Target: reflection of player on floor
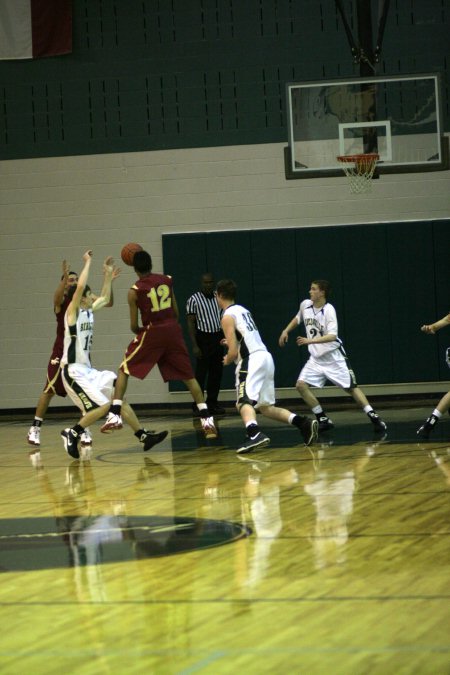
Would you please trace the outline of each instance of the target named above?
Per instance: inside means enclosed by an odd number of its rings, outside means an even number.
[[[83,255],[84,266],[65,315],[64,351],[62,360],[64,385],[71,399],[81,410],[83,415],[78,424],[61,432],[65,448],[69,455],[79,459],[78,441],[87,427],[105,415],[110,405],[116,374],[111,371],[98,371],[91,366],[90,351],[93,339],[94,313],[109,303],[113,275],[117,275],[112,258],[108,257],[103,264],[104,281],[100,297],[94,301],[91,291],[87,284],[92,257],[92,252],[88,251]],[[142,428],[135,414],[129,405],[124,401],[123,408],[124,418],[134,432],[146,451],[166,437],[167,432],[153,433]]]
[[[143,380],[157,363],[165,382],[172,380],[183,380],[199,410],[201,422],[206,438],[216,438],[217,434],[213,418],[209,413],[201,388],[194,376],[187,349],[178,320],[179,313],[173,289],[173,282],[170,276],[152,272],[152,259],[147,251],[137,251],[133,259],[134,269],[139,278],[128,292],[131,331],[137,335],[128,347],[120,367],[115,388],[113,404],[101,431],[108,432],[122,427],[121,410],[123,397],[127,388],[129,374]],[[140,316],[142,325],[138,325]]]
[[[319,423],[319,431],[325,431],[335,426],[325,413],[317,398],[310,392],[310,386],[323,387],[327,380],[349,393],[368,416],[376,432],[385,432],[386,425],[374,410],[362,390],[357,386],[354,374],[350,367],[341,341],[338,337],[338,326],[335,308],[327,301],[330,291],[329,281],[321,280],[312,281],[309,293],[311,299],[302,301],[298,312],[282,332],[279,339],[279,344],[282,348],[288,341],[288,334],[303,321],[307,337],[297,337],[296,342],[298,346],[307,345],[310,353],[309,359],[301,371],[295,386],[305,402],[316,416]]]
[[[274,367],[273,359],[263,342],[250,312],[242,306],[235,304],[236,284],[231,280],[222,280],[217,283],[217,298],[220,307],[223,311],[222,326],[228,350],[224,360],[224,366],[236,362],[236,386],[238,399],[236,405],[246,427],[247,439],[236,452],[244,453],[269,444],[271,440],[261,432],[256,420],[256,407],[266,417],[296,426],[301,433],[306,446],[317,439],[317,420],[312,420],[275,406]]]
[[[445,412],[450,411],[450,392],[447,392],[441,399],[432,413],[425,421],[421,427],[417,430],[417,434],[422,437],[427,438],[439,420]],[[424,333],[433,334],[439,330],[450,325],[450,313],[441,319],[430,325],[424,325],[420,328]],[[446,352],[446,361],[448,366],[450,367],[450,346]]]

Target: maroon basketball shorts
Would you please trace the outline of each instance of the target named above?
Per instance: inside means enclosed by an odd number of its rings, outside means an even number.
[[[68,396],[62,380],[61,371],[61,366],[60,361],[62,354],[52,353],[47,368],[47,379],[44,388],[44,393],[52,392],[57,395],[63,397]]]
[[[185,380],[192,379],[194,375],[189,355],[180,326],[177,322],[172,321],[159,324],[152,324],[141,331],[130,344],[127,349],[120,367],[123,372],[139,379],[144,379],[156,364],[157,365],[165,382],[172,380]]]

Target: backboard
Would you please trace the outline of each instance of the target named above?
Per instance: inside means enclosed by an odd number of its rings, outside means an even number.
[[[377,153],[381,156],[377,166],[377,173],[393,173],[442,170],[448,168],[448,139],[444,137],[442,126],[440,83],[439,74],[417,74],[419,75],[363,78],[299,83],[288,83],[287,88],[287,98],[289,145],[285,152],[286,178],[300,178],[343,175],[336,158],[339,155],[351,155],[365,153]]]

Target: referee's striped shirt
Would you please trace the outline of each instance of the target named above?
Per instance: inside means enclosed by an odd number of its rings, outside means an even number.
[[[196,327],[198,331],[206,333],[217,333],[221,331],[221,326],[220,322],[222,313],[217,302],[216,295],[209,297],[198,291],[188,298],[186,306],[186,311],[188,315],[194,315],[196,320]]]

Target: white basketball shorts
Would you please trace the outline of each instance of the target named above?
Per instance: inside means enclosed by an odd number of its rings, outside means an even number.
[[[310,358],[302,369],[297,379],[302,380],[311,386],[320,388],[324,386],[327,381],[344,389],[349,389],[357,386],[355,377],[353,371],[349,368],[345,359],[337,361],[329,361],[323,364],[314,359]]]
[[[260,350],[252,353],[245,359],[239,363],[236,369],[236,384],[238,403],[242,403],[245,399],[253,403],[255,408],[268,405],[274,405],[275,401],[274,372],[274,363],[271,355],[268,351]]]
[[[98,407],[100,407],[111,402],[114,389],[114,384],[117,377],[116,373],[109,371],[100,371],[81,364],[69,364],[62,369],[62,376],[65,388],[71,399],[84,414]]]

